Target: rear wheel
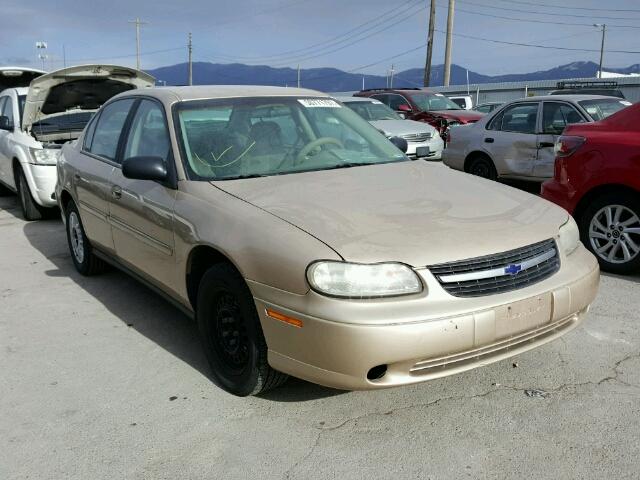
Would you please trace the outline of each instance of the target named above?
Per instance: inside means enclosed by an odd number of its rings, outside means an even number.
[[[597,258],[602,269],[613,273],[626,274],[640,270],[640,196],[623,193],[621,194],[607,194],[595,199],[582,215],[580,228],[582,241],[585,245]]]
[[[251,293],[243,279],[233,267],[227,264],[219,264],[210,268],[201,280],[198,292],[197,309],[197,321],[204,349],[212,370],[213,378],[219,386],[230,393],[239,396],[255,395],[279,386],[287,380],[287,375],[272,369],[267,362],[267,347]]]
[[[34,199],[29,188],[25,175],[21,167],[19,168],[17,174],[16,183],[18,198],[23,216],[28,221],[40,220],[46,213],[49,210],[37,204]]]
[[[104,261],[99,258],[94,254],[93,249],[84,231],[78,210],[74,202],[70,201],[66,207],[65,212],[68,245],[75,268],[81,274],[87,276],[94,275],[103,272],[106,266]]]
[[[478,155],[471,158],[468,165],[467,172],[477,176],[491,180],[497,180],[497,172],[495,167],[492,161],[487,157],[482,155]]]

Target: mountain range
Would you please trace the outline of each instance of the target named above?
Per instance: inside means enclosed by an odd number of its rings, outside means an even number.
[[[193,84],[224,84],[293,86],[297,85],[297,73],[296,69],[238,64],[224,64],[204,62],[193,62]],[[388,79],[384,76],[369,75],[347,72],[333,68],[301,69],[300,76],[303,87],[329,92],[347,92],[361,89],[364,81],[365,88],[385,87]],[[468,72],[470,84],[483,84],[497,82],[508,82],[578,78],[595,78],[599,66],[593,62],[578,61],[546,70],[527,73],[490,76],[471,71]],[[187,63],[173,65],[147,70],[160,82],[169,85],[185,85],[187,81]],[[423,68],[415,68],[397,72],[394,76],[394,87],[421,87],[423,83]],[[451,85],[463,85],[467,83],[467,69],[453,63],[451,70]],[[444,65],[437,65],[432,68],[430,84],[434,86],[442,85]],[[624,68],[606,68],[604,70],[619,73],[640,73],[640,63]]]

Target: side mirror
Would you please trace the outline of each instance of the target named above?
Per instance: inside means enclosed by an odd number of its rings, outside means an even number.
[[[396,147],[404,153],[406,153],[408,149],[408,145],[407,141],[403,138],[395,136],[389,139]]]
[[[125,178],[141,180],[164,181],[168,179],[168,174],[165,160],[160,157],[150,156],[139,156],[125,159],[122,164],[122,173]]]
[[[7,116],[0,116],[0,128],[1,130],[12,131],[14,130],[14,126],[13,124]]]
[[[410,113],[412,110],[410,106],[411,105],[404,104],[402,104],[398,106],[398,111],[408,113]]]

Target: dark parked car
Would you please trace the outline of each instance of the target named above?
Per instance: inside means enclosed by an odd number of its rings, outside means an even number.
[[[567,209],[575,218],[579,225],[582,241],[597,257],[603,270],[618,273],[628,273],[640,270],[640,104],[636,104],[618,112],[599,122],[568,125],[556,144],[556,155],[554,177],[543,184],[542,193],[543,197]]]

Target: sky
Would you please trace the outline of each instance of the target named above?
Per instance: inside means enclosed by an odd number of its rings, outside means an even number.
[[[49,70],[68,65],[87,63],[113,63],[136,66],[135,26],[130,21],[139,18],[147,23],[141,26],[141,68],[148,69],[185,62],[187,58],[187,35],[193,33],[193,61],[254,64],[297,68],[333,67],[356,72],[384,75],[393,62],[396,71],[424,66],[429,0],[54,0],[2,0],[2,27],[0,31],[0,65],[43,67],[35,45],[39,40],[47,42],[45,69]],[[604,67],[625,67],[640,62],[640,53],[614,53],[609,51],[640,52],[640,0],[565,0],[456,0],[452,62],[476,72],[489,75],[533,72],[577,61],[598,61],[602,33],[593,23],[607,23]],[[433,64],[443,64],[448,0],[436,0],[436,17]],[[547,49],[493,43],[488,40],[590,50],[578,51]]]

